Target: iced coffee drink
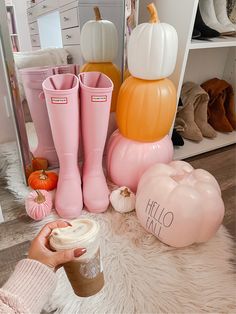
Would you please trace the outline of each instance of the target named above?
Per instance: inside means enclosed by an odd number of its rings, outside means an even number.
[[[99,226],[97,222],[88,218],[80,218],[70,222],[71,226],[64,228],[57,228],[52,231],[50,238],[50,244],[51,248],[57,251],[67,249],[86,248],[87,252],[74,260],[63,265],[64,269],[76,295],[83,297],[92,296],[101,290],[104,285],[104,281],[103,270],[101,265],[100,250]]]

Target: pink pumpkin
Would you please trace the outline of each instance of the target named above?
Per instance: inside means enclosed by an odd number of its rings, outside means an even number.
[[[210,239],[218,229],[224,217],[224,204],[221,195],[220,188],[215,178],[208,172],[202,169],[195,169],[189,164],[183,161],[172,161],[169,165],[163,164],[157,164],[149,168],[143,175],[139,183],[136,198],[136,210],[137,216],[142,226],[148,231],[153,234],[161,241],[171,246],[178,247],[184,247],[195,243],[204,242]]]
[[[172,160],[173,156],[173,146],[170,139],[167,135],[162,139],[156,142],[151,142],[147,143],[130,140],[122,136],[117,129],[112,135],[108,143],[107,156],[107,166],[108,174],[113,183],[119,186],[127,186],[134,192],[136,191],[139,180],[142,175],[149,167],[158,162],[168,163]]]
[[[30,192],[26,199],[25,200],[25,206],[28,216],[35,220],[41,220],[45,217],[51,213],[53,205],[53,195],[49,192],[45,190],[37,190]]]

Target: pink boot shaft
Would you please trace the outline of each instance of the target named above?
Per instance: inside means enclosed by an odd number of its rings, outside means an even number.
[[[79,75],[80,85],[81,124],[83,143],[84,158],[83,173],[83,192],[84,202],[88,210],[92,212],[102,212],[106,210],[109,204],[109,192],[103,170],[102,164],[104,147],[107,135],[113,84],[111,80],[104,74],[97,72],[84,72]]]
[[[49,165],[53,167],[58,167],[58,160],[53,141],[52,136],[45,100],[43,97],[40,97],[42,93],[42,82],[48,77],[54,74],[59,73],[71,73],[77,75],[79,71],[78,65],[74,64],[65,64],[67,65],[55,66],[43,66],[39,67],[27,68],[20,70],[21,75],[26,96],[28,105],[35,128],[38,140],[38,144],[36,149],[32,152],[34,156],[39,157],[44,157],[49,161]]]
[[[69,74],[57,74],[46,79],[43,83],[43,88],[46,100],[50,123],[55,146],[59,159],[60,169],[58,185],[56,193],[55,206],[59,215],[64,218],[74,218],[79,216],[83,206],[80,175],[77,162],[78,162],[79,134],[79,103],[78,96],[79,80],[75,75]]]

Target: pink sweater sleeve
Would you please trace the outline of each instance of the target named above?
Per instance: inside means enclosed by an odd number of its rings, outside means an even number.
[[[35,314],[40,312],[50,296],[54,290],[56,286],[56,275],[50,268],[43,264],[37,261],[29,259],[24,259],[17,264],[15,269],[12,275],[0,290],[0,313],[25,313],[23,314],[33,313]]]

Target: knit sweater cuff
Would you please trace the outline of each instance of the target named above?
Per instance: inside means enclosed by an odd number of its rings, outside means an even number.
[[[19,262],[16,267],[13,273],[9,279],[2,288],[3,289],[18,297],[19,299],[24,305],[31,313],[40,313],[44,305],[54,290],[56,286],[56,275],[50,268],[43,264],[35,260],[28,259],[24,259]]]

